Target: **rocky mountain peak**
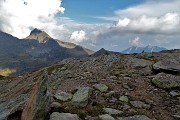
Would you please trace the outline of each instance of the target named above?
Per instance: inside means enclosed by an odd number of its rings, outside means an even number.
[[[25,38],[28,39],[32,39],[30,40],[34,39],[32,40],[38,40],[40,44],[41,43],[44,43],[50,39],[48,38],[51,38],[47,33],[36,28],[31,31],[29,36]]]
[[[43,31],[40,30],[36,28],[31,31],[30,35],[42,33]]]

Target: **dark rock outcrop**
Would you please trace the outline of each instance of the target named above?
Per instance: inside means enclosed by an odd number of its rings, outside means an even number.
[[[47,116],[50,109],[50,92],[48,86],[49,82],[48,81],[47,74],[46,74],[41,77],[43,78],[41,78],[36,82],[29,98],[24,109],[23,110],[21,120],[44,120]]]

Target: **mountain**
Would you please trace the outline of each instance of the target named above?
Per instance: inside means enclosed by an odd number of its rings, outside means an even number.
[[[0,120],[156,120],[179,120],[180,111],[179,108],[180,102],[179,98],[180,92],[180,49],[178,50],[165,51],[156,53],[124,54],[112,54],[114,53],[102,54],[97,57],[73,58],[69,58],[42,69],[16,77],[0,77]],[[101,51],[106,51],[102,49]]]
[[[24,39],[27,39],[38,40],[40,44],[41,43],[45,43],[46,42],[51,38],[47,33],[36,28],[33,30],[32,30],[29,36]]]
[[[93,54],[93,51],[72,43],[63,42],[59,40],[51,38],[46,32],[37,29],[33,29],[35,30],[32,30],[29,36],[24,39],[19,39],[9,34],[0,31],[0,72],[6,75],[10,74],[12,72],[17,75],[17,74],[21,74],[23,73],[32,71],[52,64],[60,61],[66,58],[75,57],[75,58],[79,58],[87,56]]]
[[[166,48],[155,46],[151,46],[150,45],[143,47],[139,47],[133,46],[129,48],[128,48],[125,50],[121,52],[127,54],[133,53],[137,53],[148,52],[161,52],[159,51],[168,50]]]
[[[96,57],[100,56],[104,54],[108,55],[109,54],[119,54],[121,53],[105,50],[107,49],[102,48],[101,49],[97,51],[93,54],[92,53],[91,57]]]

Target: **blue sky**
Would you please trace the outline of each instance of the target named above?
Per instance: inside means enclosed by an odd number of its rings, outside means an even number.
[[[51,36],[62,41],[71,42],[83,46],[92,50],[96,51],[102,48],[113,51],[117,51],[119,52],[127,48],[132,46],[136,46],[140,47],[150,45],[155,46],[159,46],[164,47],[168,49],[180,49],[180,0],[4,0],[0,0],[0,30],[11,34],[15,36],[20,38],[24,38],[29,35],[29,34],[33,28],[37,28],[42,30],[46,32]]]
[[[62,5],[66,8],[66,11],[63,16],[65,16],[71,18],[76,21],[79,22],[95,23],[100,22],[108,22],[100,19],[94,18],[92,17],[101,16],[113,16],[115,10],[124,9],[130,6],[136,5],[141,3],[145,1],[143,0],[64,0]]]

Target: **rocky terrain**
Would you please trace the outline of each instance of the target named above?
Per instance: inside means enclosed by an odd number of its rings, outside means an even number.
[[[127,55],[105,52],[104,54],[82,58],[70,58],[62,61],[49,67],[17,77],[0,77],[0,120],[77,120],[152,120],[180,120],[180,50],[172,50],[170,51],[165,51],[158,53],[151,53],[131,54]]]

